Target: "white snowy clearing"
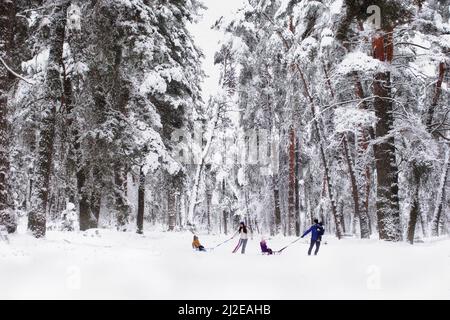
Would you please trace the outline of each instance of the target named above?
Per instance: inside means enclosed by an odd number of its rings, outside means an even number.
[[[191,249],[192,236],[188,233],[149,232],[144,237],[133,233],[122,233],[106,230],[99,230],[99,237],[93,229],[84,234],[80,232],[48,232],[45,240],[38,240],[26,234],[16,234],[10,237],[10,244],[0,243],[0,299],[233,299],[450,299],[450,242],[448,238],[412,245],[401,243],[386,243],[375,240],[336,240],[326,236],[318,256],[307,257],[307,240],[303,239],[285,250],[281,255],[264,256],[259,253],[259,236],[250,240],[245,255],[231,253],[237,239],[230,241],[210,252],[196,252]],[[208,248],[228,239],[224,236],[212,236],[200,235],[200,241]],[[293,240],[281,237],[267,241],[270,248],[279,249]]]

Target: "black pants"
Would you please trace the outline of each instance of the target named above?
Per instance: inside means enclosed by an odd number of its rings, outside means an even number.
[[[311,255],[312,250],[315,244],[316,248],[314,254],[315,255],[317,255],[318,252],[320,247],[320,240],[311,240],[310,246],[308,251],[308,255]]]

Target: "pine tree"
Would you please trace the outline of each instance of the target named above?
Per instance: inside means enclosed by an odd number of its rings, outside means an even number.
[[[41,128],[37,154],[37,158],[35,178],[35,185],[33,195],[32,210],[29,214],[28,227],[36,237],[41,237],[45,236],[46,230],[46,216],[48,208],[50,185],[50,179],[53,161],[56,118],[56,112],[63,104],[63,90],[60,79],[63,65],[63,48],[65,37],[66,18],[67,12],[70,2],[67,1],[56,4],[52,18],[52,38],[50,46],[48,67],[47,67],[45,99],[46,105],[41,121]]]

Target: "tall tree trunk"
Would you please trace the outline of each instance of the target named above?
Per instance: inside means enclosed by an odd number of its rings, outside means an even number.
[[[432,102],[428,110],[427,116],[426,125],[429,130],[431,130],[434,116],[435,110],[440,98],[442,89],[442,84],[444,77],[446,69],[446,65],[445,61],[441,61],[439,65],[439,69],[437,82],[435,87],[435,91]]]
[[[299,237],[300,235],[300,227],[301,223],[300,210],[300,196],[299,192],[300,188],[300,180],[299,182],[300,174],[300,165],[301,167],[300,158],[300,145],[299,140],[298,138],[296,142],[295,163],[295,205],[296,227],[296,236]]]
[[[227,214],[226,210],[223,210],[223,218],[224,234],[226,235],[228,234],[227,221]]]
[[[377,175],[377,201],[376,203],[379,238],[383,240],[398,241],[402,238],[401,234],[398,189],[398,169],[396,164],[395,141],[394,137],[390,135],[394,120],[391,96],[391,76],[389,71],[376,73],[374,81],[373,88],[375,115],[378,119],[376,126],[376,138],[380,141],[375,148],[375,155]],[[393,40],[389,35],[392,33],[382,33],[375,36],[372,43],[373,53],[374,58],[384,62],[391,63],[393,52]]]
[[[421,219],[422,231],[425,233],[424,223],[420,209],[420,202],[419,195],[421,180],[424,173],[422,168],[420,168],[418,164],[414,162],[412,166],[414,186],[414,191],[412,197],[410,215],[407,234],[409,243],[413,244],[414,242],[415,231],[418,217]],[[432,123],[435,109],[439,101],[441,95],[442,89],[441,89],[446,69],[446,65],[445,62],[440,62],[438,70],[438,79],[436,83],[435,90],[432,101],[428,110],[426,122],[427,130],[428,132],[432,133]],[[435,225],[433,223],[433,232],[436,236],[439,232],[439,228],[435,229]],[[437,207],[438,212],[442,210],[442,200],[439,205]],[[444,190],[440,188],[439,192],[444,192]],[[447,179],[446,175],[443,179]],[[439,212],[438,216],[440,216]]]
[[[295,189],[296,191],[295,184],[296,179],[295,174],[295,156],[296,142],[295,131],[293,127],[291,127],[289,133],[289,174],[288,197],[288,232],[287,232],[289,236],[295,234],[296,224],[295,199],[296,201]]]
[[[422,174],[421,169],[416,165],[418,164],[413,164],[413,172],[414,188],[412,198],[408,227],[407,232],[407,238],[408,242],[412,244],[414,243],[415,231],[418,217],[420,213],[419,193],[420,187],[421,176]]]
[[[127,107],[130,97],[130,91],[128,82],[124,78],[121,71],[123,62],[123,49],[120,44],[116,44],[113,49],[114,53],[114,68],[111,76],[113,80],[113,87],[112,98],[115,104],[115,119],[119,124],[119,128],[128,116],[128,111]],[[115,195],[115,204],[117,215],[117,229],[123,231],[127,231],[127,225],[129,222],[129,207],[127,195],[128,164],[122,159],[117,160],[114,165]],[[121,142],[123,137],[121,130],[116,130],[114,140]]]
[[[94,181],[95,181],[92,192],[90,194],[90,199],[89,203],[90,207],[90,210],[95,220],[94,219],[94,223],[92,226],[93,228],[97,228],[99,223],[101,206],[101,183],[98,182],[100,182],[102,178],[100,174],[99,169],[96,165],[92,169],[93,182]]]
[[[272,177],[273,202],[273,209],[274,207],[273,215],[271,221],[274,225],[270,227],[274,235],[280,234],[281,228],[281,211],[280,204],[279,181],[280,177],[279,172],[279,168],[280,158],[281,154],[279,148],[277,147],[278,143],[275,138],[275,133],[274,126],[272,123],[270,134],[269,141],[271,141],[271,152],[272,162],[271,166],[272,172]],[[272,118],[274,118],[274,112],[272,107],[271,112]],[[273,121],[273,119],[270,120]]]
[[[122,231],[126,231],[127,225],[129,221],[129,209],[127,197],[126,193],[127,191],[127,172],[124,168],[123,163],[122,165],[118,161],[115,165],[115,174],[114,172],[115,177],[114,182],[115,180],[115,206],[117,214],[117,230]]]
[[[208,233],[210,233],[212,229],[211,228],[211,204],[212,194],[209,189],[206,195],[207,213],[207,227]]]
[[[357,154],[356,158],[357,164],[356,176],[364,180],[364,186],[358,191],[361,205],[359,207],[360,216],[364,216],[367,221],[368,233],[367,239],[369,238],[371,233],[371,223],[369,213],[369,204],[371,184],[371,166],[365,162],[364,158],[369,146],[369,142],[370,136],[369,132],[371,128],[360,126],[359,125],[357,137]],[[365,97],[363,87],[357,72],[353,72],[353,76],[355,83],[355,94],[361,101],[360,108],[366,110],[368,107],[367,103],[363,100]],[[361,165],[357,165],[359,161]],[[361,180],[355,179],[359,182]]]
[[[328,196],[330,201],[332,213],[334,221],[336,228],[336,235],[338,239],[341,239],[343,235],[343,230],[342,226],[343,220],[342,216],[337,212],[336,204],[333,193],[333,188],[330,173],[329,167],[325,153],[324,140],[318,123],[316,108],[314,100],[309,90],[309,88],[303,73],[297,63],[295,66],[298,72],[299,72],[300,78],[303,84],[305,97],[309,100],[312,115],[313,119],[314,130],[315,130],[319,139],[319,150],[322,163],[327,186],[328,188]]]
[[[344,235],[346,232],[346,226],[344,212],[344,206],[345,204],[343,198],[342,200],[342,197],[340,201],[338,201],[339,207],[339,214],[343,217],[342,224]],[[353,226],[353,230],[355,229]]]
[[[219,103],[215,103],[213,111],[213,116],[207,132],[207,141],[205,146],[202,150],[200,158],[194,178],[194,183],[191,194],[188,213],[187,222],[188,226],[194,227],[195,214],[195,210],[197,205],[198,192],[202,174],[205,166],[206,159],[209,153],[210,148],[212,143],[219,119],[219,115],[220,107]]]
[[[89,197],[88,193],[85,189],[86,178],[85,169],[84,167],[82,168],[77,168],[76,176],[77,180],[77,189],[79,197],[79,214],[80,230],[83,231],[95,227],[95,223],[96,219],[93,216],[91,212],[91,206],[89,202]]]
[[[89,195],[85,187],[87,172],[86,174],[87,166],[82,165],[81,154],[80,136],[77,128],[76,119],[76,115],[74,114],[75,102],[75,95],[72,80],[68,78],[64,78],[64,93],[67,112],[67,126],[71,131],[72,144],[73,148],[71,148],[70,153],[71,153],[68,167],[70,167],[69,172],[73,170],[75,171],[79,210],[79,226],[81,231],[94,227],[93,218],[90,210]]]
[[[332,191],[333,187],[332,186],[331,178],[329,168],[326,157],[324,145],[325,142],[322,136],[317,115],[315,103],[313,96],[311,94],[310,90],[303,72],[298,64],[296,63],[291,65],[293,71],[297,70],[304,88],[304,96],[308,99],[310,106],[313,119],[314,129],[317,133],[319,140],[319,150],[321,157],[322,162],[328,187],[328,195],[331,205],[332,213],[334,220],[336,228],[336,235],[338,239],[341,239],[343,235],[342,224],[342,218],[337,211],[335,200]],[[283,32],[277,29],[277,33],[283,42],[286,51],[289,51],[291,46],[284,36]],[[289,26],[289,31],[293,34],[295,34],[295,27],[292,22]],[[311,20],[311,23],[309,27],[313,27],[314,20]],[[308,33],[306,32],[302,35],[304,36]],[[269,16],[265,15],[266,19]]]
[[[176,222],[176,196],[174,179],[173,177],[169,177],[169,181],[170,181],[167,191],[168,192],[167,199],[168,224],[168,230],[170,231],[174,231]]]
[[[181,229],[183,227],[183,223],[186,216],[185,213],[185,196],[186,192],[182,191],[181,191],[179,196],[177,197],[179,198],[178,205],[178,225]]]
[[[350,178],[352,189],[352,194],[354,205],[354,219],[358,220],[360,224],[360,228],[361,238],[365,239],[370,237],[369,226],[368,227],[367,215],[361,214],[360,207],[360,203],[358,187],[354,168],[349,149],[347,135],[343,133],[343,143],[344,155],[345,155],[349,171]]]
[[[35,178],[32,200],[32,207],[28,217],[28,227],[36,238],[45,236],[46,230],[46,215],[48,203],[48,198],[50,187],[49,183],[52,169],[56,114],[57,109],[63,104],[63,90],[60,78],[60,70],[63,65],[63,47],[65,36],[65,31],[67,10],[71,2],[68,1],[55,5],[52,20],[52,34],[46,80],[46,104],[42,114],[40,138],[38,146],[38,156],[36,165]]]
[[[281,230],[281,217],[280,200],[279,189],[277,181],[275,181],[275,177],[273,183],[274,203],[274,215],[275,231],[275,235],[279,234]]]
[[[5,225],[9,233],[16,232],[16,223],[13,219],[8,203],[9,197],[8,174],[10,169],[9,154],[10,143],[9,142],[9,129],[7,117],[8,103],[8,92],[12,82],[13,78],[4,65],[0,63],[0,225]],[[0,6],[0,58],[7,63],[10,63],[14,41],[14,30],[16,10],[16,6],[14,1],[1,1]]]
[[[448,176],[450,169],[450,151],[447,150],[444,164],[442,169],[442,173],[439,187],[438,194],[436,201],[436,205],[432,222],[432,236],[440,236],[440,228],[444,204],[446,188],[446,184]]]
[[[371,182],[372,171],[371,166],[367,165],[366,165],[364,169],[364,196],[362,210],[362,215],[366,216],[369,230],[369,237],[372,233],[372,228],[371,221],[369,213],[369,202],[370,198]],[[365,140],[363,141],[367,141],[367,136],[365,136]]]
[[[144,215],[145,203],[145,175],[141,166],[139,174],[138,199],[138,203],[137,216],[136,222],[137,220],[137,233],[139,234],[143,234]]]
[[[84,231],[98,226],[98,222],[92,210],[90,190],[86,185],[86,181],[89,173],[89,165],[82,162],[82,156],[80,136],[75,108],[77,104],[76,98],[80,96],[82,88],[82,77],[78,71],[73,71],[70,78],[65,75],[64,82],[64,87],[67,117],[67,126],[71,133],[71,143],[73,147],[70,151],[71,163],[72,170],[75,170],[77,194],[79,209],[79,221],[80,230]],[[79,32],[70,32],[68,39],[75,64],[82,61],[82,52],[81,45],[83,40]]]

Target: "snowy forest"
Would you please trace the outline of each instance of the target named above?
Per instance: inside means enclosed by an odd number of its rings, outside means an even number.
[[[449,105],[450,29],[450,0],[316,0],[245,0],[233,16],[220,17],[212,27],[221,34],[213,61],[220,70],[219,92],[203,92],[202,83],[206,77],[201,62],[204,57],[189,28],[201,18],[211,0],[0,0],[0,223],[13,235],[23,220],[32,236],[42,239],[49,230],[75,232],[98,228],[143,234],[157,227],[166,232],[188,231],[230,236],[243,220],[255,234],[299,236],[318,218],[323,221],[329,236],[411,242],[450,234],[450,109]]]

